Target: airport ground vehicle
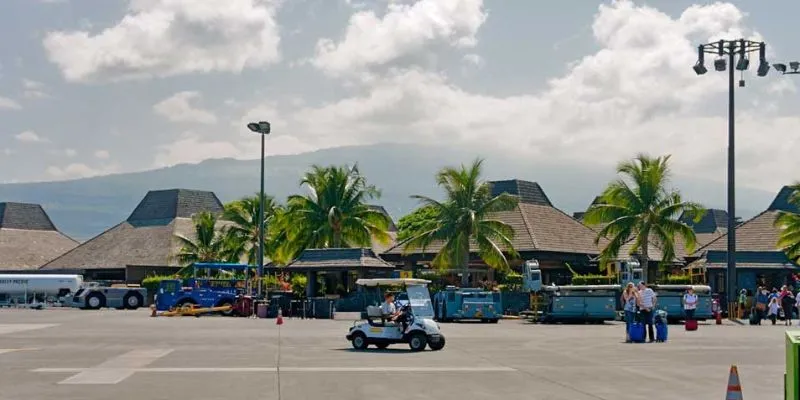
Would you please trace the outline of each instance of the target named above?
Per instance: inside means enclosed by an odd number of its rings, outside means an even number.
[[[86,309],[97,309],[105,307],[123,309],[129,309],[134,310],[146,306],[147,293],[147,289],[136,285],[104,285],[99,282],[88,282],[76,292],[72,296],[69,302],[69,306]]]
[[[638,263],[633,260],[619,263],[613,284],[603,285],[583,285],[543,286],[538,263],[535,259],[524,262],[523,273],[524,287],[531,292],[532,310],[525,315],[539,322],[578,321],[599,322],[620,319],[622,310],[621,295],[623,288],[630,282],[637,283],[642,280],[642,271]],[[652,285],[658,297],[657,309],[666,311],[673,322],[684,318],[682,300],[683,294],[691,286],[698,296],[698,305],[694,319],[702,320],[712,318],[710,287],[702,285]]]
[[[157,311],[165,311],[190,305],[206,308],[231,306],[220,313],[226,315],[250,315],[252,306],[252,289],[248,283],[248,275],[256,267],[243,264],[221,263],[194,263],[178,273],[191,276],[185,279],[179,278],[161,281],[155,297],[155,303]]]
[[[488,322],[497,323],[502,316],[502,305],[500,293],[476,288],[458,288],[454,286],[448,286],[444,289],[433,296],[433,305],[435,320],[443,322],[462,320],[479,320],[483,322]]]
[[[83,285],[83,277],[79,275],[45,274],[0,274],[0,302],[5,303],[26,303],[35,300],[40,301],[44,301],[48,298],[53,298],[57,299],[72,293],[76,293]]]
[[[380,349],[384,349],[392,344],[407,343],[413,351],[423,351],[426,346],[434,350],[441,350],[445,345],[445,338],[440,331],[439,326],[433,319],[433,311],[430,294],[426,286],[431,282],[426,280],[409,278],[379,278],[377,279],[358,279],[355,284],[379,290],[383,287],[400,286],[404,287],[409,299],[407,304],[401,305],[401,309],[406,318],[406,329],[401,322],[388,321],[377,305],[367,306],[367,321],[356,321],[345,336],[355,349],[362,350],[373,344]]]

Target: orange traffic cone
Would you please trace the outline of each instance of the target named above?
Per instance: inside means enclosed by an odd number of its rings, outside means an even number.
[[[725,400],[743,400],[740,382],[736,365],[732,365],[730,370],[728,383],[726,395]]]
[[[279,308],[276,320],[276,325],[282,325],[283,323],[282,312]]]

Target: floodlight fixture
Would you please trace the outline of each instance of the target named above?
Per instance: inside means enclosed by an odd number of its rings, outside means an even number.
[[[793,72],[797,72],[800,67],[800,62],[796,61],[793,61],[789,63],[790,67],[791,68]]]
[[[777,64],[773,64],[774,69],[783,74],[785,74],[786,73],[787,67],[785,64],[781,63],[775,63]]]
[[[748,69],[749,65],[749,59],[742,55],[739,59],[736,66],[736,69],[740,71],[744,71]]]
[[[766,60],[766,48],[765,43],[759,43],[759,66],[757,70],[757,74],[760,78],[766,76],[769,70],[769,64]]]
[[[716,71],[720,71],[721,72],[726,70],[726,60],[723,58],[719,58],[714,61],[714,66]]]
[[[247,126],[252,132],[262,134],[269,134],[271,129],[270,123],[265,121],[260,121],[256,123],[248,123]]]
[[[704,64],[704,50],[702,45],[698,47],[698,59],[694,67],[693,68],[697,75],[702,75],[706,73],[707,69]]]

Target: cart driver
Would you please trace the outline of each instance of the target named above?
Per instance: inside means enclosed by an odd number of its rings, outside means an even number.
[[[395,299],[393,293],[386,293],[384,296],[385,300],[381,307],[381,312],[386,320],[387,319],[393,322],[400,323],[402,327],[403,331],[405,331],[406,323],[406,317],[402,310],[397,310],[395,306]]]

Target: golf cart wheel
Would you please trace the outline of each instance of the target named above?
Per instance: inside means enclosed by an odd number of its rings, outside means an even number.
[[[429,341],[428,346],[429,346],[431,350],[436,351],[441,350],[445,345],[445,338],[444,336],[440,336],[438,341]]]
[[[413,334],[412,334],[409,340],[409,345],[412,351],[423,351],[427,345],[427,337],[424,333],[418,332]]]
[[[379,349],[385,349],[390,345],[387,343],[377,343],[376,346]]]
[[[360,350],[364,350],[367,348],[368,344],[366,337],[363,333],[359,332],[355,332],[352,336],[351,342],[354,349]]]
[[[496,324],[499,323],[499,319],[494,319],[490,320],[490,323]]]

